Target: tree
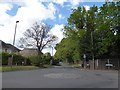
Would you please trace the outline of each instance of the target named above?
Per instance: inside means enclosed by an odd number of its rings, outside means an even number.
[[[39,23],[39,25],[36,21],[36,24],[35,22],[31,28],[26,30],[24,34],[24,37],[20,38],[20,43],[21,45],[19,46],[25,47],[26,46],[30,46],[37,47],[38,51],[38,54],[42,54],[42,50],[46,47],[49,46],[57,40],[57,37],[51,34],[50,35],[50,31],[52,27],[49,25],[43,23]]]
[[[71,13],[69,18],[68,19],[68,23],[64,28],[64,34],[65,38],[56,46],[56,51],[57,49],[55,56],[58,58],[68,58],[74,60],[79,58],[81,59],[83,58],[83,54],[85,54],[87,55],[87,59],[92,60],[90,59],[107,58],[119,58],[120,56],[120,49],[119,51],[120,45],[120,24],[119,20],[120,18],[120,14],[119,10],[120,8],[119,3],[110,2],[103,4],[104,5],[99,8],[97,6],[93,5],[94,6],[89,9],[91,10],[86,11],[84,7],[79,7],[76,9],[72,9],[72,13]],[[80,54],[80,58],[79,56]]]
[[[67,61],[69,63],[75,63],[80,60],[80,52],[79,48],[80,50],[79,45],[79,39],[78,35],[75,34],[77,34],[76,31],[72,31],[75,33],[73,33],[68,37],[62,39],[60,43],[56,45],[55,50],[56,48],[55,59],[63,60],[61,61]]]
[[[66,62],[67,61],[69,63],[73,62],[72,56],[73,54],[73,48],[74,48],[71,44],[70,46],[71,43],[69,38],[65,38],[63,39],[62,40],[59,44],[56,44],[58,45],[54,48],[57,50],[54,57],[55,57],[55,59],[61,60]]]
[[[50,62],[52,59],[52,57],[50,53],[48,52],[46,53],[45,54],[45,64],[50,64]]]
[[[97,43],[96,41],[97,48],[98,48],[96,53],[98,58],[110,58],[114,57],[114,58],[116,57],[118,48],[115,45],[119,43],[116,41],[116,36],[118,36],[119,36],[118,31],[118,12],[119,12],[117,7],[115,3],[106,3],[102,6],[101,6],[99,11],[100,11],[97,16],[96,24],[96,28],[95,32]],[[116,32],[116,35],[115,34]]]

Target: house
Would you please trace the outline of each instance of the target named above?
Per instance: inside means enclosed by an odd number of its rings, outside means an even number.
[[[10,44],[6,43],[1,40],[0,41],[0,52],[2,52],[13,53],[11,52],[19,53],[21,50],[14,46]]]
[[[33,56],[38,54],[37,48],[24,48],[24,49],[20,51],[20,54],[25,57]]]

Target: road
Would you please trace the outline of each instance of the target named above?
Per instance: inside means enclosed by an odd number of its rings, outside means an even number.
[[[58,66],[56,67],[46,69],[42,69],[26,71],[20,71],[10,72],[6,72],[2,73],[2,84],[3,88],[118,88],[118,72],[116,71],[112,71],[90,70],[85,70],[77,69],[67,66],[68,67]]]

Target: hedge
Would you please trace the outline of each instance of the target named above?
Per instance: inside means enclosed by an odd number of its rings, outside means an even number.
[[[2,56],[2,65],[7,65],[8,63],[8,59],[11,55],[8,53],[0,53],[0,56]]]
[[[12,54],[4,52],[2,53],[0,53],[0,54],[2,57],[2,65],[8,65],[8,59],[10,56],[11,58],[13,54],[13,66],[14,64],[15,66],[17,62],[17,65],[21,65],[23,61],[24,63],[25,60],[29,60],[28,59],[24,57],[19,54],[14,54],[12,52]]]

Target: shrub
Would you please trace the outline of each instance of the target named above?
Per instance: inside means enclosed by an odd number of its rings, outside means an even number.
[[[50,60],[53,60],[53,57],[49,54],[51,53],[48,53],[39,55],[31,56],[29,58],[32,63],[32,65],[42,67],[44,67],[45,64],[50,64]]]
[[[53,60],[52,55],[51,57],[50,53],[46,53],[44,57],[45,63],[46,64],[50,64],[50,61]]]
[[[29,58],[32,64],[32,65],[36,66],[40,66],[40,63],[43,63],[40,61],[42,61],[40,56],[36,55],[37,56],[30,56]]]

